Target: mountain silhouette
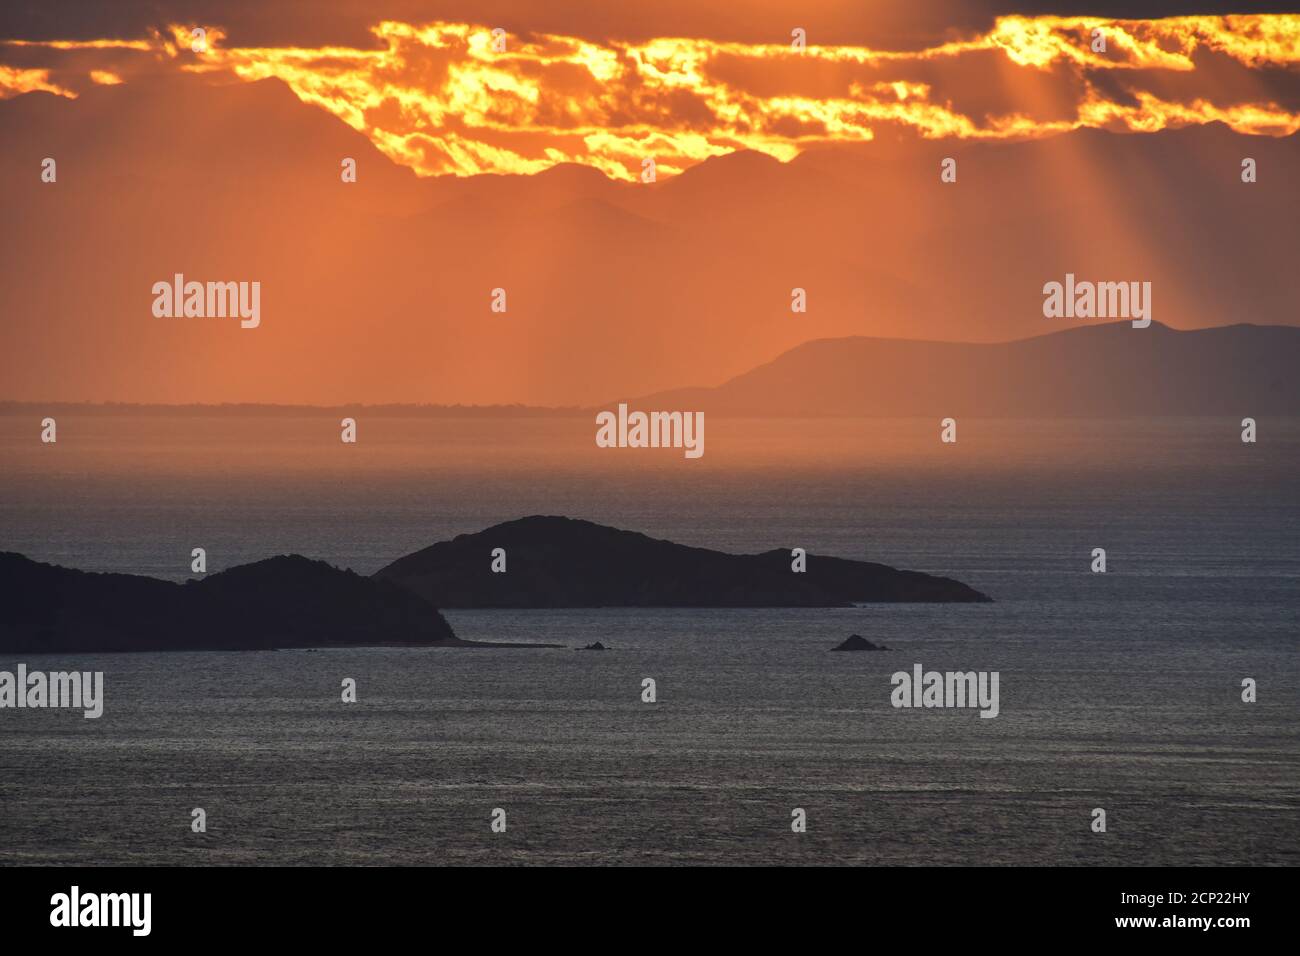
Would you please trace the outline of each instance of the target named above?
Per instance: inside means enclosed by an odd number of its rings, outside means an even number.
[[[1156,322],[1144,330],[1123,322],[1072,329],[998,345],[855,337],[808,342],[716,388],[679,389],[627,400],[633,409],[696,409],[721,415],[910,417],[914,416],[1035,417],[1247,416],[1300,414],[1300,327],[1240,325],[1180,332]]]
[[[451,645],[462,644],[437,609],[404,589],[296,555],[270,558],[178,584],[136,575],[85,572],[33,561],[20,554],[0,552],[0,590],[7,596],[0,614],[0,651],[9,654],[164,650],[246,650],[379,644]]]
[[[401,586],[427,601],[446,608],[687,607],[835,607],[870,602],[985,602],[991,598],[952,579],[860,561],[808,555],[806,572],[793,572],[791,550],[777,549],[754,555],[736,555],[683,545],[578,519],[532,515],[434,545],[397,560],[374,574],[376,579]],[[506,573],[492,572],[492,552],[499,547],[506,552]]]

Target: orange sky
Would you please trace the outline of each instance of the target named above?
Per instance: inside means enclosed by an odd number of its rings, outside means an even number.
[[[372,46],[240,46],[221,23],[172,23],[135,38],[12,40],[0,44],[0,97],[40,89],[72,97],[88,86],[147,81],[161,71],[184,71],[243,81],[279,77],[305,102],[320,105],[368,137],[386,155],[422,175],[536,172],[562,162],[583,162],[616,179],[635,180],[645,156],[655,157],[660,175],[669,176],[706,158],[748,147],[786,161],[813,145],[870,141],[882,125],[898,125],[927,138],[986,139],[1037,137],[1084,126],[1145,132],[1218,120],[1243,133],[1285,135],[1300,128],[1293,78],[1300,63],[1300,15],[1181,16],[1157,20],[1003,15],[990,28],[908,50],[819,43],[814,31],[800,53],[785,34],[764,43],[671,36],[626,40],[537,32],[506,33],[504,53],[493,49],[490,23],[440,21],[415,23],[386,20],[371,24]],[[193,53],[191,31],[197,25],[206,29],[206,49]],[[1104,32],[1106,52],[1092,50],[1092,30]]]
[[[585,404],[728,380],[810,340],[848,335],[993,343],[1059,331],[1077,320],[1044,318],[1041,289],[1065,276],[1152,283],[1155,321],[1177,328],[1298,322],[1300,235],[1300,14],[1129,20],[1017,15],[980,3],[865,5],[852,0],[737,0],[730,16],[696,0],[627,4],[321,0],[312,19],[291,14],[297,5],[127,1],[15,25],[13,8],[0,7],[0,189],[8,240],[0,265],[0,399],[159,402]],[[261,324],[155,316],[153,286],[180,273],[197,282],[260,282]],[[199,9],[230,9],[231,17],[206,23],[206,50],[188,47]],[[941,159],[958,160],[957,182],[940,181]],[[43,159],[58,158],[57,184],[41,181]],[[654,185],[637,178],[647,155],[658,163]],[[341,181],[341,158],[357,160],[357,182]],[[1243,156],[1257,161],[1258,182],[1242,183]],[[508,314],[489,308],[496,288],[508,291]],[[492,27],[506,25],[506,51],[492,50]],[[790,31],[806,25],[807,49],[792,50]],[[806,289],[807,312],[791,311],[793,289]],[[1106,52],[1091,50],[1094,27],[1106,36]]]

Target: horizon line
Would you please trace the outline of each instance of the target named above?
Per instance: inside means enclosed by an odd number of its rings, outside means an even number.
[[[869,340],[888,342],[985,347],[1005,346],[1088,330],[1097,330],[1130,325],[1129,320],[1122,319],[1111,322],[1077,325],[1040,334],[992,342],[887,337],[866,335],[836,336],[809,339],[783,350],[773,357],[716,385],[686,385],[659,389],[636,396],[621,396],[597,404],[539,405],[517,402],[474,403],[418,402],[333,402],[329,403],[237,401],[229,402],[136,402],[115,400],[37,399],[0,399],[0,413],[27,407],[53,408],[74,407],[101,410],[215,410],[224,412],[271,410],[345,411],[351,409],[394,411],[487,414],[505,415],[519,413],[541,417],[574,416],[632,400],[685,391],[707,391],[720,388],[740,377],[766,366],[795,351],[817,343]],[[1192,328],[1178,328],[1153,319],[1150,327],[1178,334],[1188,334],[1245,327],[1264,329],[1300,329],[1297,325],[1247,322]]]

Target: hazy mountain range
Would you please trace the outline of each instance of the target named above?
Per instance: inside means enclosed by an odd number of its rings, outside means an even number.
[[[653,185],[615,183],[589,167],[561,166],[537,175],[422,179],[380,154],[367,138],[273,80],[217,87],[194,77],[90,89],[74,101],[37,91],[0,102],[0,201],[8,223],[0,273],[0,375],[6,400],[591,405],[615,397],[727,381],[804,342],[848,336],[982,342],[1016,340],[1044,331],[1041,286],[1070,272],[1090,280],[1153,282],[1153,319],[1177,328],[1294,322],[1300,280],[1292,262],[1300,235],[1300,137],[1246,137],[1218,124],[1137,136],[1085,130],[1025,143],[933,142],[887,134],[860,146],[809,150],[787,164],[746,152],[715,158]],[[262,324],[255,330],[226,319],[155,319],[150,288],[177,273],[198,280],[262,282]],[[958,159],[957,183],[939,182],[939,162],[946,155]],[[344,156],[358,160],[358,183],[339,181]],[[39,181],[44,157],[58,159],[58,183]],[[1259,182],[1241,183],[1241,159],[1258,161]],[[508,313],[489,311],[493,288],[507,289]],[[807,291],[808,313],[789,310],[794,287]]]
[[[1300,327],[1243,325],[1179,332],[1156,322],[1142,330],[1122,322],[1059,331],[1018,341],[986,344],[855,337],[810,341],[716,387],[681,388],[642,396],[621,397],[584,409],[570,407],[391,405],[364,406],[366,414],[399,417],[444,416],[508,417],[589,416],[597,409],[612,409],[622,400],[633,410],[700,410],[711,414],[768,417],[868,417],[957,416],[1022,418],[1064,416],[1091,417],[1300,415]],[[363,406],[242,405],[77,405],[0,402],[0,412],[178,415],[356,414]]]
[[[679,389],[631,400],[632,407],[648,409],[692,409],[725,415],[798,416],[960,416],[1021,418],[1063,416],[1123,417],[1197,415],[1300,415],[1300,327],[1244,325],[1180,332],[1156,323],[1142,330],[1124,322],[1069,330],[1004,344],[943,343],[858,337],[808,342],[716,388]]]

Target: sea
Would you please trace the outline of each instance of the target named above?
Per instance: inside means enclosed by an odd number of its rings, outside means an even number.
[[[1300,419],[1259,420],[1257,442],[1243,444],[1239,419],[959,420],[956,443],[941,443],[939,421],[876,419],[708,419],[702,459],[671,449],[596,449],[593,416],[412,415],[355,408],[358,442],[343,444],[338,411],[55,409],[11,405],[0,416],[0,548],[59,565],[185,580],[195,546],[206,549],[209,572],[278,554],[299,553],[367,574],[425,545],[530,514],[576,516],[686,544],[739,552],[792,548],[952,576],[992,596],[992,604],[883,605],[830,609],[599,609],[444,612],[461,638],[556,645],[560,648],[384,648],[0,657],[0,669],[103,671],[104,715],[88,720],[77,710],[0,710],[0,864],[705,865],[1297,865],[1300,851]],[[999,716],[988,720],[971,708],[894,708],[893,673],[928,670],[999,673]],[[887,646],[886,652],[833,653],[851,633]],[[57,418],[57,442],[40,441],[45,415]],[[1106,550],[1106,572],[1093,572],[1095,548]],[[344,680],[355,681],[356,703],[341,700]]]

